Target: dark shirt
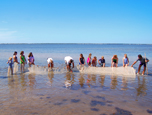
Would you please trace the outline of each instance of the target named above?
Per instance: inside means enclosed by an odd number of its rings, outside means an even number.
[[[99,59],[100,63],[105,63],[105,59]]]
[[[140,64],[145,64],[146,62],[145,63],[145,58],[141,58],[143,59],[137,59],[136,62],[139,61],[140,61]],[[147,57],[146,60],[148,60]]]

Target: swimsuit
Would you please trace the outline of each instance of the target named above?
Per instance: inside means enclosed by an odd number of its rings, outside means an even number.
[[[22,61],[20,60],[20,64],[23,64],[25,62],[25,57],[24,56],[21,56]],[[22,62],[22,61],[24,61]]]
[[[15,56],[14,54],[15,57],[14,62],[18,61],[17,60],[16,54]]]
[[[84,60],[85,59],[81,58],[80,59],[81,64],[84,64]],[[79,62],[79,64],[80,64],[80,63]]]
[[[91,58],[88,58],[87,61],[88,64],[91,64]]]
[[[128,64],[128,58],[124,58],[124,64]]]
[[[116,63],[117,63],[117,59],[113,59],[113,62]]]
[[[32,62],[30,63],[34,63],[34,56],[32,57],[28,57],[29,61],[29,63]]]

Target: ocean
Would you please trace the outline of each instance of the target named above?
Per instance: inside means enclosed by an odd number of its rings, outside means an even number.
[[[152,74],[152,52],[152,45],[144,44],[76,44],[71,44],[0,44],[0,108],[0,112],[4,114],[18,115],[23,114],[44,114],[61,115],[65,114],[70,115],[76,114],[83,115],[87,114],[88,115],[94,114],[109,115],[109,114],[114,115],[145,115],[152,114]],[[89,53],[92,53],[92,57],[96,56],[98,60],[103,55],[106,61],[106,67],[111,67],[111,60],[112,56],[116,54],[119,60],[118,66],[122,66],[122,59],[125,53],[127,54],[130,61],[130,65],[137,60],[138,53],[150,60],[147,65],[149,74],[143,76],[139,75],[134,77],[130,76],[116,75],[106,75],[93,72],[93,74],[88,73],[82,73],[78,71],[74,71],[73,73],[68,72],[64,69],[65,65],[64,58],[66,56],[71,56],[74,60],[75,66],[79,65],[79,57],[82,52],[86,61]],[[19,61],[19,55],[21,51],[24,51],[26,59],[30,52],[32,52],[34,56],[36,66],[41,67],[34,72],[28,72],[28,64],[26,64],[26,70],[24,73],[20,73],[20,71],[16,74],[12,76],[7,76],[7,71],[8,65],[6,64],[9,57],[13,57],[14,50],[18,52],[17,56]],[[53,72],[47,72],[44,67],[47,67],[47,58],[53,58],[54,66],[60,70]],[[134,69],[138,69],[139,61],[134,67]],[[65,83],[69,83],[72,86],[66,87]]]

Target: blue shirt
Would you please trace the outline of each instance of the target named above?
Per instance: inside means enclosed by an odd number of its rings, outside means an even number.
[[[8,60],[8,67],[12,68],[13,62],[12,60]]]
[[[104,63],[105,63],[105,59],[99,59],[99,60],[101,64]]]

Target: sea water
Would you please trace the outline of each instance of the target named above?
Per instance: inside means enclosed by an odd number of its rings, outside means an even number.
[[[152,73],[152,55],[151,53],[152,49],[152,45],[130,44],[0,44],[0,108],[0,112],[4,114],[59,114],[57,115],[64,114],[107,114],[120,114],[125,115],[134,114],[140,115],[147,114],[147,115],[152,113]],[[82,73],[75,69],[73,73],[67,72],[65,68],[64,59],[65,56],[70,56],[74,59],[75,67],[79,62],[79,57],[81,53],[82,53],[87,61],[88,54],[92,52],[92,57],[96,56],[98,60],[102,56],[104,56],[106,61],[106,66],[109,67],[111,66],[111,59],[113,55],[117,54],[119,59],[118,66],[122,66],[122,59],[125,53],[127,54],[131,65],[137,58],[138,54],[140,54],[147,57],[150,61],[148,64],[148,71],[149,75],[141,76],[139,75],[134,77],[130,76],[116,75],[112,75],[100,74],[100,71],[96,72],[93,70],[92,74],[86,72]],[[17,56],[19,61],[19,55],[21,51],[25,51],[26,60],[29,53],[32,52],[34,56],[35,60],[35,68],[29,71],[28,64],[26,64],[26,70],[23,74],[18,71],[14,76],[7,76],[7,70],[8,66],[6,63],[9,57],[13,57],[13,52],[15,51],[19,52]],[[53,58],[55,68],[59,68],[53,71],[47,72],[47,58]],[[137,70],[139,62],[133,68]]]

